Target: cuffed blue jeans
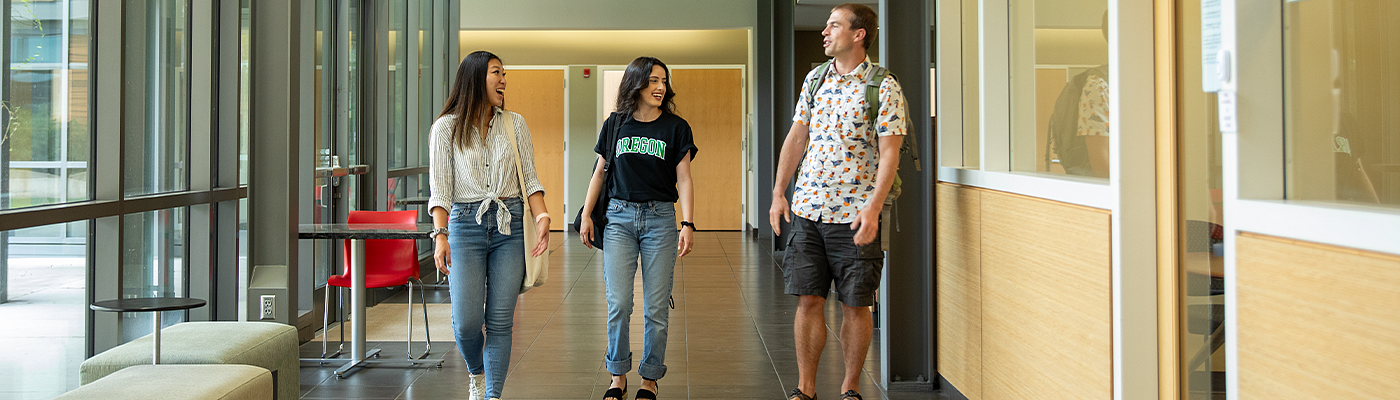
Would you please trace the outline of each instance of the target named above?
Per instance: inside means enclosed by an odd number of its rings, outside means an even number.
[[[496,213],[501,211],[493,201],[478,225],[476,218],[478,203],[454,203],[450,214],[448,239],[451,251],[451,264],[448,276],[455,341],[471,374],[485,373],[485,398],[500,398],[508,369],[512,344],[513,315],[524,276],[525,261],[524,254],[523,204],[520,198],[504,200],[511,217],[510,236],[498,232]]]
[[[608,308],[608,329],[609,343],[604,366],[613,375],[624,375],[632,369],[632,362],[629,338],[629,322],[633,309],[634,281],[639,264],[643,280],[644,332],[643,355],[638,372],[643,379],[656,380],[664,377],[666,370],[665,359],[669,313],[669,302],[672,291],[678,232],[676,227],[674,203],[656,202],[635,203],[613,198],[607,208],[608,224],[604,233],[604,270]]]

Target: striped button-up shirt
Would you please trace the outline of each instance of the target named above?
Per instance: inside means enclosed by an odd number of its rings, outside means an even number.
[[[519,114],[495,108],[484,145],[478,136],[465,148],[454,145],[451,136],[456,117],[449,115],[438,118],[431,127],[429,153],[430,197],[428,204],[430,211],[439,206],[450,211],[453,203],[477,203],[476,222],[480,224],[491,203],[496,203],[501,211],[496,213],[499,233],[509,235],[511,217],[500,198],[523,197],[543,191],[535,170],[531,136],[524,120]],[[523,196],[516,173],[515,154],[510,147],[510,141],[506,128],[501,122],[507,112],[513,115],[526,188]],[[473,135],[479,135],[473,127],[466,127]]]

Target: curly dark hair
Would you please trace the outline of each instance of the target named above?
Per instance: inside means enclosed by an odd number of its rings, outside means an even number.
[[[664,63],[655,57],[643,56],[632,61],[626,69],[618,91],[618,96],[616,100],[616,112],[622,112],[629,115],[637,110],[643,92],[650,84],[650,74],[654,66],[661,66],[666,72],[666,76],[663,80],[666,90],[660,109],[665,113],[676,114],[674,100],[676,94],[671,85],[669,69]]]

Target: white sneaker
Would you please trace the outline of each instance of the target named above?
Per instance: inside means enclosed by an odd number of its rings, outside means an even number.
[[[484,374],[469,374],[469,398],[472,400],[483,400],[484,396]]]

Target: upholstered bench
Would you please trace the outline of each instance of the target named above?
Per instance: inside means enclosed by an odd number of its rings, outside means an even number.
[[[57,397],[56,400],[93,399],[102,400],[135,400],[168,399],[189,400],[204,399],[239,400],[261,400],[274,398],[274,382],[270,372],[264,368],[246,365],[193,365],[162,364],[132,366],[116,372]]]
[[[265,368],[272,373],[279,400],[293,400],[299,397],[299,341],[296,329],[289,325],[265,322],[185,322],[163,329],[161,337],[161,364],[243,364]],[[127,367],[152,364],[152,336],[148,335],[103,352],[83,362],[80,368],[80,383],[86,385]]]

